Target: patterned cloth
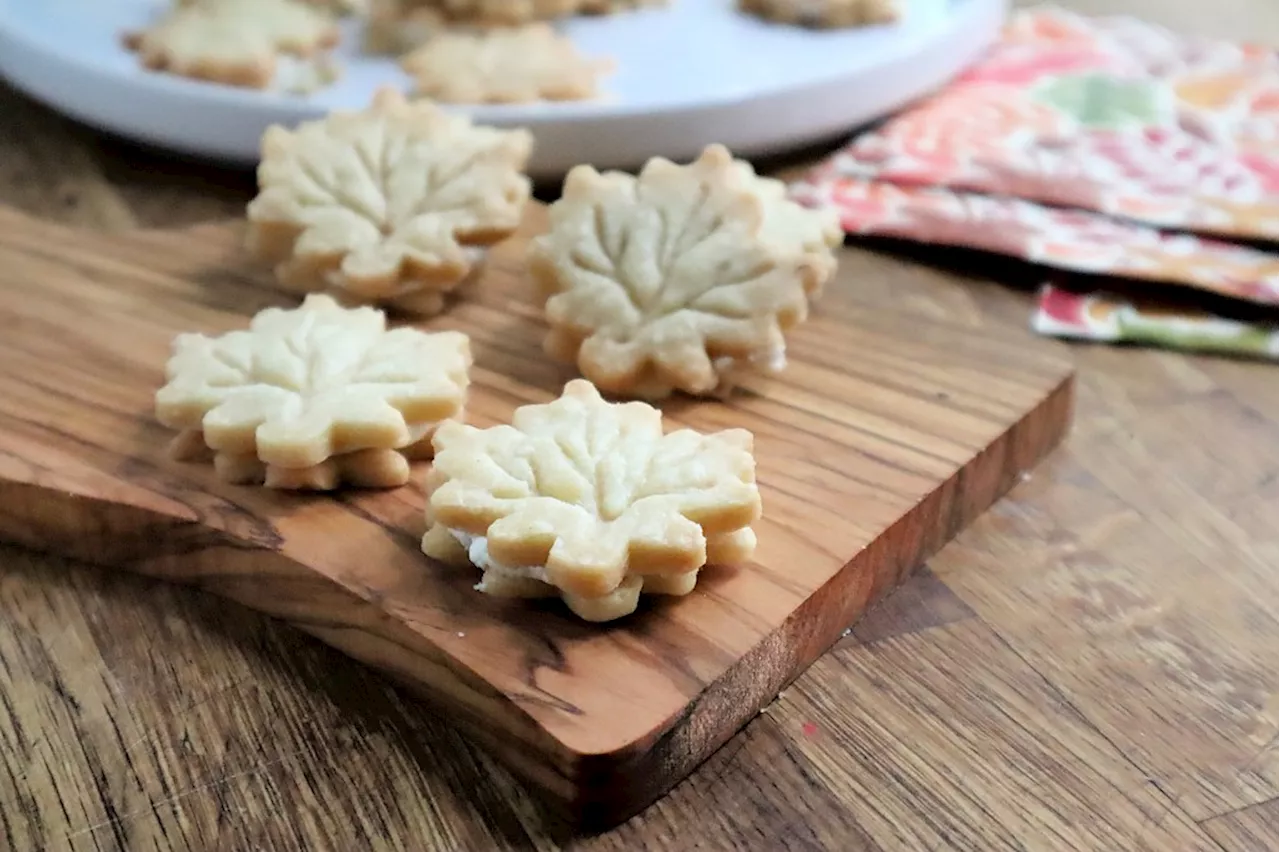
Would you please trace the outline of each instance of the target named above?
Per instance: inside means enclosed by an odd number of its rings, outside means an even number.
[[[1276,250],[1280,188],[1277,76],[1280,64],[1274,50],[1180,35],[1130,18],[1090,19],[1049,6],[1014,13],[1000,42],[948,88],[854,140],[792,187],[798,201],[837,206],[847,233],[888,236],[999,252],[1060,269],[1179,285],[1265,305],[1280,303]],[[1272,242],[1267,246],[1230,244],[1220,238]],[[1039,323],[1038,330],[1058,334],[1053,323]]]
[[[1073,339],[1138,344],[1276,360],[1280,351],[1280,341],[1274,324],[1242,322],[1188,309],[1173,309],[1157,304],[1138,304],[1122,298],[1098,293],[1078,293],[1048,283],[1041,290],[1031,327],[1043,334]]]
[[[847,234],[892,237],[985,250],[1065,270],[1184,285],[1232,298],[1273,305],[1280,303],[1280,261],[1275,252],[1184,234],[1174,234],[1084,210],[1052,207],[1009,197],[962,193],[934,187],[903,186],[857,178],[831,177],[819,175],[792,187],[793,198],[808,205],[835,205]]]

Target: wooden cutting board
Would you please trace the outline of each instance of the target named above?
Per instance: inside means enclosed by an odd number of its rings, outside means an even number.
[[[603,627],[576,622],[558,602],[496,601],[472,590],[477,574],[432,563],[420,551],[423,494],[417,484],[388,492],[297,495],[222,484],[206,466],[172,462],[163,451],[170,434],[152,420],[152,402],[174,334],[238,329],[263,306],[290,304],[240,254],[240,224],[218,224],[181,232],[81,233],[0,211],[0,537],[36,548],[196,585],[282,619],[418,689],[434,711],[454,719],[581,825],[604,826],[624,819],[666,791],[738,730],[908,572],[983,511],[1061,439],[1069,424],[1073,370],[1059,346],[1026,339],[1009,342],[860,306],[855,283],[842,279],[790,341],[791,365],[780,378],[753,380],[728,403],[679,400],[665,406],[669,420],[705,430],[741,425],[754,432],[764,510],[755,564],[707,571],[688,598],[650,601],[631,618]],[[452,311],[428,325],[470,333],[476,358],[468,416],[477,425],[506,420],[516,405],[550,400],[574,373],[540,354],[541,322],[519,268],[525,235],[499,248],[488,274]],[[537,230],[545,214],[535,206],[523,233]]]

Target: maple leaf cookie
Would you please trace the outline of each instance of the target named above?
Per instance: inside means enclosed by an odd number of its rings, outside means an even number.
[[[193,333],[177,336],[166,370],[167,382],[156,394],[156,418],[164,425],[181,431],[172,448],[177,457],[191,460],[211,453],[219,475],[232,482],[264,482],[268,487],[328,490],[344,483],[372,487],[391,487],[404,484],[410,476],[406,457],[430,456],[430,440],[441,421],[460,416],[464,407],[471,358],[468,337],[458,332],[427,333],[413,328],[387,329],[383,312],[370,308],[344,309],[328,296],[311,294],[296,310],[269,308],[254,316],[248,329],[211,337]]]
[[[258,177],[260,193],[248,206],[250,251],[275,266],[277,280],[294,292],[326,291],[347,303],[379,303],[420,314],[435,314],[443,308],[445,294],[477,270],[489,246],[509,236],[518,226],[531,186],[524,172],[533,141],[526,130],[502,130],[474,125],[464,116],[448,114],[428,102],[408,103],[400,93],[384,88],[365,112],[336,112],[291,131],[275,125],[264,134]]]
[[[615,13],[640,6],[665,4],[666,0],[409,0],[409,2],[426,3],[444,9],[454,22],[487,26],[516,26],[537,21],[545,21],[576,14],[587,15],[603,15]]]
[[[448,31],[480,33],[498,27],[517,27],[541,21],[549,21],[574,15],[605,15],[643,6],[664,5],[667,0],[369,0],[365,32],[365,48],[370,52],[398,55],[414,49],[432,37]]]
[[[365,47],[369,52],[398,55],[414,49],[432,37],[446,31],[469,30],[482,30],[498,26],[513,26],[562,16],[572,12],[575,0],[371,0],[366,18]]]
[[[367,14],[369,6],[368,0],[304,0],[311,5],[326,9],[340,15],[362,15]]]
[[[619,13],[642,7],[663,6],[667,5],[667,0],[578,0],[576,12],[582,15],[607,15]]]
[[[569,381],[557,401],[517,408],[511,424],[482,429],[455,423],[442,424],[434,436],[435,460],[427,479],[429,528],[422,545],[427,555],[455,564],[472,563],[483,571],[477,590],[494,595],[520,597],[559,595],[576,615],[590,621],[607,621],[634,612],[641,592],[682,595],[691,591],[704,564],[735,564],[751,558],[756,542],[750,526],[761,514],[750,433],[738,428],[707,435],[684,429],[664,434],[661,411],[641,402],[607,403],[588,381]]]
[[[376,54],[399,55],[416,47],[433,35],[449,26],[448,18],[441,10],[420,0],[370,0],[368,10],[364,17],[363,47],[366,52]]]
[[[324,81],[337,74],[334,66],[325,61],[323,53],[337,43],[340,34],[331,16],[311,5],[293,0],[203,0],[180,3],[167,11],[151,28],[124,35],[125,46],[137,53],[144,68],[229,85],[264,89],[276,82],[283,58],[301,58],[313,61],[290,66],[290,78]],[[290,80],[284,80],[286,87],[296,88]]]
[[[348,15],[365,14],[368,9],[368,0],[295,0],[298,2],[344,16]],[[172,5],[177,6],[211,5],[215,3],[224,2],[224,0],[172,0]]]
[[[785,365],[784,330],[806,318],[809,302],[829,274],[829,248],[815,253],[767,228],[769,205],[723,146],[712,145],[692,164],[680,166],[658,157],[649,161],[637,177],[578,166],[566,177],[561,198],[550,207],[550,231],[530,244],[529,267],[545,298],[545,314],[551,327],[545,347],[553,356],[576,363],[583,376],[615,395],[660,399],[675,390],[697,395],[725,392],[743,371],[779,372]]]
[[[901,15],[901,0],[739,0],[739,7],[742,11],[776,22],[816,28],[839,28],[891,23],[897,21]]]
[[[517,103],[541,100],[578,100],[596,97],[599,78],[613,68],[611,61],[583,57],[567,37],[558,34],[547,24],[531,24],[517,28],[506,28],[475,32],[444,31],[427,39],[421,46],[401,60],[401,65],[415,80],[417,94],[442,102],[459,103]]]
[[[570,14],[575,11],[577,0],[428,0],[431,4],[442,9],[451,21],[460,23],[484,26],[516,26],[535,21],[549,20]]]

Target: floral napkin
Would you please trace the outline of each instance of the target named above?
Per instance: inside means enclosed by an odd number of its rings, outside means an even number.
[[[1276,247],[1280,185],[1278,157],[1277,51],[1177,34],[1131,18],[1093,19],[1047,6],[1014,13],[999,43],[948,88],[857,138],[792,186],[798,201],[836,206],[848,234],[887,236],[994,251],[1055,268],[1195,289],[1264,305],[1280,303]],[[1051,322],[1036,322],[1039,331],[1073,337]],[[1168,335],[1151,343],[1179,345]]]
[[[1275,324],[1252,322],[1215,316],[1205,311],[1168,306],[1157,302],[1139,302],[1103,293],[1082,293],[1047,283],[1040,291],[1031,327],[1043,334],[1072,339],[1150,345],[1204,352],[1212,352],[1276,360],[1280,351],[1280,341]]]
[[[942,188],[907,186],[864,179],[821,175],[815,180],[793,186],[793,197],[806,204],[836,206],[848,234],[894,237],[984,250],[1013,256],[1059,269],[1182,285],[1262,304],[1280,305],[1280,260],[1276,252],[1182,233],[1171,233],[1080,209],[1052,207],[1015,198],[956,192]]]

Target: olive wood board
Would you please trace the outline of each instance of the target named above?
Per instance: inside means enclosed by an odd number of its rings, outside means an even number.
[[[621,822],[661,795],[734,734],[904,576],[988,507],[1063,438],[1070,421],[1074,372],[1062,346],[1029,338],[1006,341],[860,304],[854,275],[838,275],[809,320],[789,335],[790,366],[780,376],[751,379],[728,401],[671,400],[662,406],[669,422],[704,430],[743,426],[753,432],[764,515],[756,527],[760,543],[751,565],[708,568],[689,597],[645,599],[638,613],[608,625],[583,624],[558,601],[495,600],[472,589],[479,573],[433,563],[418,548],[424,524],[421,463],[411,485],[395,490],[297,494],[222,483],[209,465],[175,462],[165,452],[170,433],[154,421],[152,406],[174,335],[186,331],[218,333],[241,327],[264,306],[296,304],[243,256],[241,223],[214,223],[186,230],[107,234],[76,231],[0,210],[0,538],[82,560],[189,583],[282,619],[416,689],[431,710],[453,720],[531,784],[560,814],[585,829]],[[524,244],[545,223],[545,210],[533,204],[522,232],[496,249],[485,275],[427,327],[468,332],[475,356],[467,419],[480,426],[506,421],[516,405],[551,400],[576,373],[542,355],[543,322],[521,268]]]

